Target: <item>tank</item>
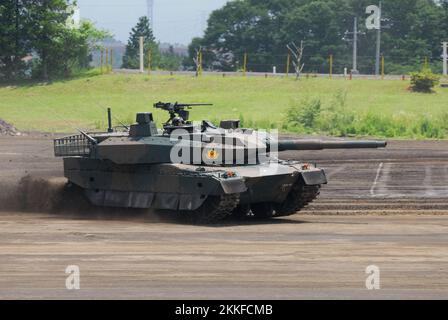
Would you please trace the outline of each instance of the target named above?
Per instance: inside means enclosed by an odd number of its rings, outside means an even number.
[[[257,218],[269,218],[293,215],[311,203],[319,194],[322,185],[328,184],[324,170],[312,164],[298,161],[283,161],[278,158],[278,152],[290,150],[312,150],[366,148],[385,148],[387,143],[383,141],[332,141],[310,140],[283,140],[265,132],[241,128],[238,120],[223,120],[218,127],[208,121],[194,122],[189,121],[189,108],[200,105],[158,102],[153,107],[169,112],[169,118],[159,130],[151,112],[137,113],[135,124],[112,128],[110,108],[108,112],[109,127],[106,132],[91,133],[79,130],[79,134],[54,140],[55,156],[63,158],[64,174],[70,184],[82,189],[89,202],[96,206],[131,208],[145,208],[175,212],[188,217],[197,223],[206,224],[219,222],[229,217],[253,216]]]

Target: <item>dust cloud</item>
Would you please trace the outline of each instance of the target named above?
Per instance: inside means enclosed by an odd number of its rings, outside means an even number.
[[[161,214],[149,209],[135,209],[98,207],[91,205],[85,197],[82,189],[76,186],[68,184],[66,179],[53,179],[37,177],[27,175],[15,183],[0,183],[0,212],[18,212],[47,213],[67,216],[97,219],[122,219],[131,220],[135,219],[147,222],[166,222],[175,219],[172,214]]]

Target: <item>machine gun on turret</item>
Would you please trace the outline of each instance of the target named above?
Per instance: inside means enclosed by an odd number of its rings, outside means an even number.
[[[161,109],[169,112],[170,116],[168,120],[164,125],[176,126],[176,127],[184,125],[189,124],[189,111],[185,109],[190,109],[196,106],[211,106],[214,104],[181,104],[177,102],[173,103],[158,102],[154,104],[154,108]]]

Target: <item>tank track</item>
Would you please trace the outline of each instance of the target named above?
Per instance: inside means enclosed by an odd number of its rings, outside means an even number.
[[[295,214],[304,208],[309,204],[315,200],[320,193],[321,185],[310,186],[306,186],[303,180],[301,178],[292,188],[286,199],[284,203],[276,207],[275,212],[275,217],[281,217],[290,216]]]
[[[219,222],[225,219],[231,215],[236,207],[238,206],[240,198],[240,194],[228,194],[209,198],[206,200],[202,207],[193,213],[194,218],[194,222],[198,224],[214,224]]]

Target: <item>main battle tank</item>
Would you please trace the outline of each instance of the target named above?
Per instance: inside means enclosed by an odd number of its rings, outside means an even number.
[[[240,128],[238,120],[222,121],[219,128],[206,120],[196,124],[189,121],[189,108],[198,105],[158,102],[153,107],[168,111],[170,116],[162,129],[158,129],[151,113],[137,113],[136,124],[129,126],[122,125],[121,129],[112,129],[110,109],[108,115],[109,127],[106,133],[87,133],[82,131],[77,135],[54,140],[55,155],[63,158],[65,176],[71,184],[81,187],[89,201],[95,206],[134,208],[146,208],[175,211],[192,218],[198,223],[216,223],[232,215],[237,216],[251,215],[265,218],[294,215],[318,196],[321,186],[327,183],[325,171],[311,164],[277,159],[277,151],[367,148],[386,148],[386,142],[378,141],[279,140],[273,135],[250,129]]]

